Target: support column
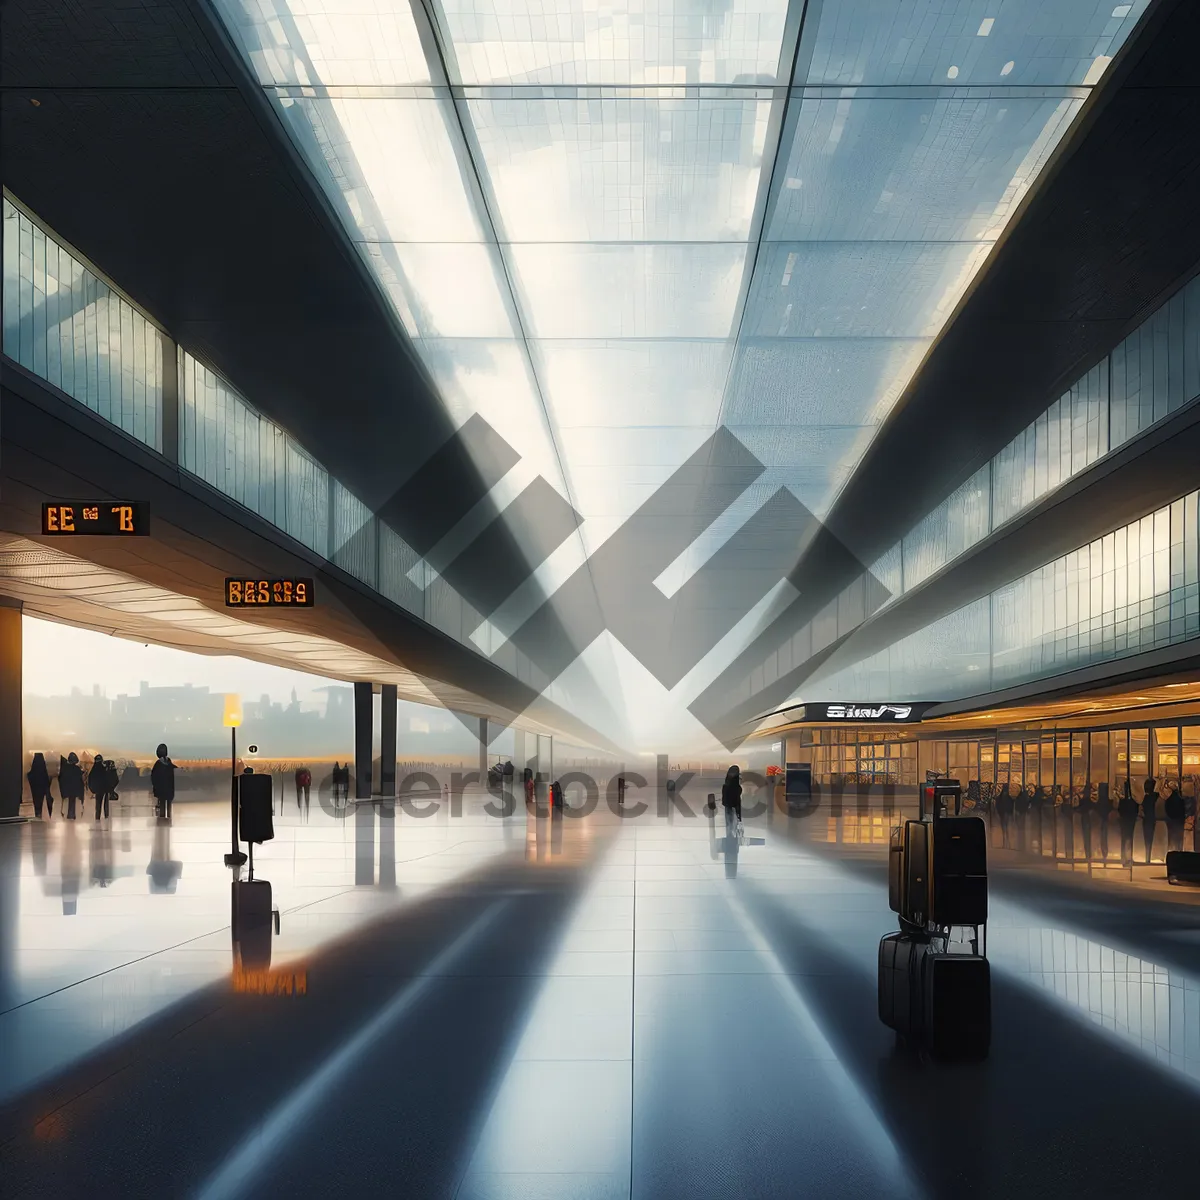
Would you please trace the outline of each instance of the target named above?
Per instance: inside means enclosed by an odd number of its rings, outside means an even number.
[[[397,715],[397,686],[384,684],[381,693],[381,750],[380,773],[380,794],[385,797],[395,797],[396,791]]]
[[[170,462],[178,464],[180,460],[180,435],[179,376],[178,351],[176,343],[164,333],[159,334],[162,358],[161,421],[162,453]]]
[[[0,597],[0,817],[14,817],[19,815],[25,781],[23,734],[22,677],[22,611],[20,602]]]
[[[354,723],[355,731],[354,752],[355,774],[355,799],[369,799],[371,795],[373,728],[373,685],[369,682],[355,681],[354,686]]]
[[[478,769],[482,784],[486,783],[488,766],[488,719],[484,717],[479,717],[479,726]]]

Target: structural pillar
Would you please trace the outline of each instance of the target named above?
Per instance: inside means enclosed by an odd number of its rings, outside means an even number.
[[[380,772],[380,794],[384,797],[394,798],[396,794],[397,715],[397,685],[383,684],[381,694],[381,749]]]
[[[369,799],[371,795],[373,731],[373,685],[369,682],[355,681],[354,686],[354,725],[355,799]]]
[[[481,782],[486,782],[488,767],[488,719],[484,717],[479,717],[479,726],[478,769]]]
[[[179,413],[179,373],[177,344],[163,332],[159,336],[162,357],[161,422],[162,454],[172,463],[180,463]]]
[[[22,612],[20,603],[0,596],[0,817],[15,817],[19,815],[25,780],[23,737],[22,674]]]

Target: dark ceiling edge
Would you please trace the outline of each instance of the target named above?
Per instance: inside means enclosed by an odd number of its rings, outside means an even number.
[[[381,620],[413,632],[427,644],[428,653],[445,655],[468,675],[482,673],[492,679],[491,693],[506,695],[506,700],[487,700],[488,683],[450,678],[441,681],[476,697],[493,718],[500,709],[515,713],[514,723],[524,714],[583,744],[621,753],[621,748],[527,684],[415,614],[408,611],[252,512],[21,366],[5,356],[0,359],[0,387],[42,414],[47,421],[60,423],[106,449],[114,462],[124,459],[118,473],[125,477],[143,471],[181,494],[185,502],[198,503],[222,521],[237,527],[243,537],[267,544],[273,556],[285,555],[307,565],[350,614],[396,659],[396,665],[427,681],[435,677],[403,663],[390,644],[391,638],[377,629]],[[243,550],[168,518],[168,522],[193,538],[252,563],[264,560],[253,548]],[[78,470],[73,459],[65,469]],[[283,576],[296,571],[279,570]]]
[[[241,51],[209,0],[184,0],[184,4],[213,53],[234,82],[234,88],[242,96],[254,120],[286,166],[290,181],[315,218],[334,238],[343,256],[374,299],[377,308],[416,371],[440,403],[440,396],[400,321],[325,192],[284,127],[267,97],[265,87],[252,76]]]
[[[1172,454],[1200,453],[1200,400],[1198,396],[1182,409],[1103,458],[982,539],[884,609],[879,610],[836,642],[837,650],[826,655],[800,683],[819,680],[827,667],[831,671],[846,668],[1033,571],[1118,529],[1100,509],[1104,531],[1079,539],[1072,527],[1070,505],[1087,511],[1094,488],[1111,488],[1135,504],[1122,508],[1121,525],[1133,523],[1186,494],[1198,481],[1184,479],[1185,492],[1179,493],[1181,476],[1141,475],[1149,457],[1169,447]],[[1140,482],[1151,477],[1153,487],[1129,488],[1130,479]],[[1018,556],[1004,558],[1004,549],[1018,543]],[[1059,529],[1046,531],[1051,521],[1058,521]],[[1066,539],[1073,543],[1063,550]]]

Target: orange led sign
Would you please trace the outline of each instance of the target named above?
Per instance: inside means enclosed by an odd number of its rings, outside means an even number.
[[[149,533],[148,507],[140,502],[99,501],[43,502],[41,529],[42,536],[102,535],[107,536],[143,536]]]
[[[225,606],[230,607],[311,607],[314,603],[314,579],[301,577],[285,578],[227,577],[225,583]]]

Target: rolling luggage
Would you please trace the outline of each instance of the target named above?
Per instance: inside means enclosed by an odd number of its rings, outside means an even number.
[[[878,1004],[880,1020],[902,1037],[918,1043],[923,1036],[921,972],[921,964],[929,948],[929,943],[904,933],[892,933],[881,939],[879,949]]]
[[[891,831],[889,844],[888,875],[889,906],[893,912],[900,913],[902,904],[902,876],[904,861],[904,827],[896,827]]]
[[[1200,884],[1200,852],[1190,851],[1171,851],[1166,854],[1166,873],[1168,882],[1174,884],[1182,882]]]
[[[914,1045],[926,1047],[933,1056],[944,1060],[985,1058],[990,1045],[990,971],[986,958],[972,954],[946,953],[931,942],[909,934],[893,933],[882,938],[879,947],[878,1008],[881,1021]]]
[[[246,881],[238,880],[232,883],[233,941],[239,963],[243,970],[268,970],[271,964],[272,932],[278,932],[278,913],[274,912],[271,882],[263,880]]]
[[[259,844],[273,839],[273,781],[271,776],[266,774],[244,774],[238,777],[239,791],[239,840]]]
[[[930,885],[932,861],[932,822],[910,821],[905,822],[903,833],[904,843],[903,865],[899,914],[904,921],[916,926],[924,926],[930,917],[932,898]]]
[[[933,1056],[942,1059],[981,1059],[987,1056],[991,1034],[990,991],[990,969],[987,960],[980,955],[933,952],[925,955],[922,967],[922,1017],[924,1041]]]
[[[983,925],[987,920],[987,837],[986,826],[981,818],[972,816],[945,816],[931,824],[932,852],[932,902],[929,910],[932,920],[939,925]]]

